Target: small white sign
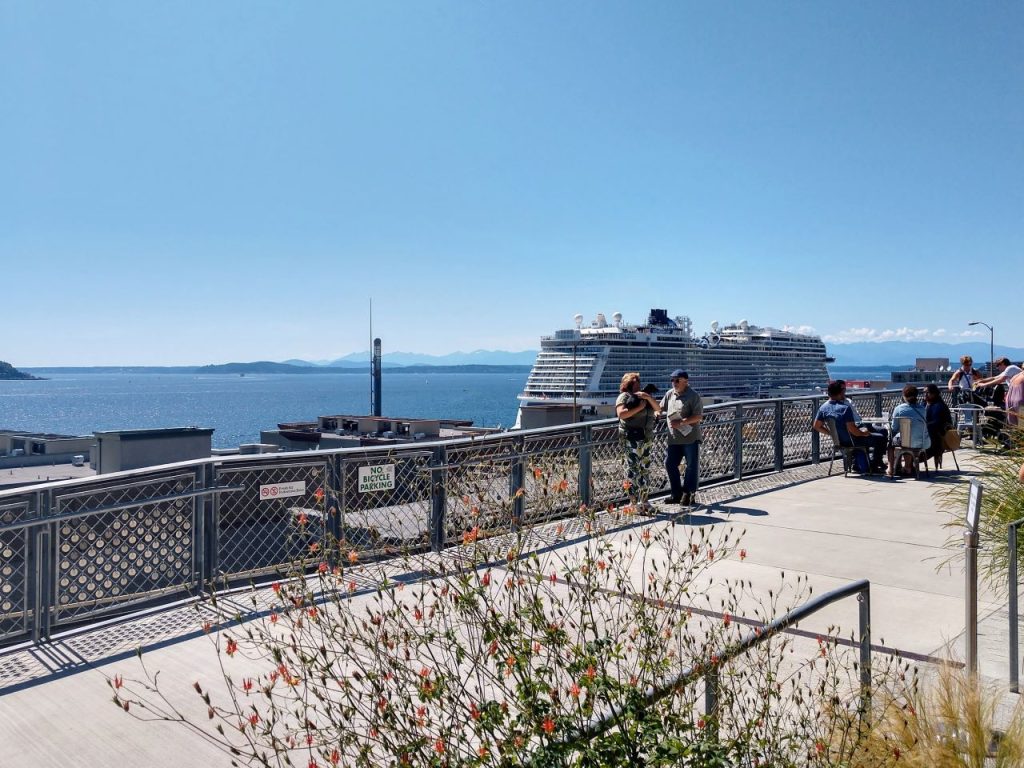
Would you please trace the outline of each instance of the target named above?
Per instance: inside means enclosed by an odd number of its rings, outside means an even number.
[[[292,482],[264,485],[259,486],[259,497],[261,501],[300,496],[306,494],[306,485],[305,481],[296,481]]]
[[[360,493],[366,493],[395,489],[395,464],[384,465],[362,466],[358,468],[358,489]]]
[[[967,526],[972,533],[977,533],[978,525],[980,518],[980,510],[982,498],[982,490],[983,486],[976,480],[971,480],[968,503],[967,516]]]

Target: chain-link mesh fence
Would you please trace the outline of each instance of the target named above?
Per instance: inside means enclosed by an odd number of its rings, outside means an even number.
[[[116,611],[125,611],[158,597],[187,594],[209,578],[243,579],[280,574],[295,566],[333,560],[348,553],[361,559],[463,543],[465,536],[489,536],[559,517],[573,517],[584,503],[599,508],[627,501],[625,456],[615,419],[550,429],[506,433],[461,441],[406,445],[385,449],[345,449],[304,454],[213,459],[180,469],[155,469],[34,487],[31,492],[0,492],[0,643]],[[824,396],[708,405],[701,428],[700,473],[702,484],[805,463],[814,460],[812,422]],[[659,421],[649,448],[648,493],[658,496],[667,486],[664,464],[667,433]],[[901,399],[898,391],[850,393],[861,414],[876,417],[892,410]]]
[[[328,457],[319,455],[315,458],[278,463],[238,464],[219,466],[215,469],[216,485],[240,488],[217,496],[214,525],[216,543],[212,574],[220,578],[237,579],[279,573],[294,565],[323,558],[327,547],[331,512],[328,478]]]
[[[340,515],[340,530],[338,535],[342,548],[354,548],[363,556],[375,556],[426,549],[430,542],[431,501],[431,451],[397,451],[384,454],[379,453],[340,457],[340,488],[337,496]]]

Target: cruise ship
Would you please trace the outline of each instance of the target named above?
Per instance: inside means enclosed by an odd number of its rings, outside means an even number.
[[[517,426],[524,429],[613,416],[620,380],[627,371],[638,371],[644,383],[654,382],[661,390],[668,386],[670,372],[678,367],[688,371],[690,384],[707,402],[798,395],[823,389],[829,379],[825,364],[832,361],[819,337],[778,329],[757,327],[744,320],[730,325],[711,324],[710,331],[697,337],[688,316],[669,317],[666,309],[652,309],[645,325],[624,324],[621,313],[615,313],[610,324],[602,313],[587,327],[581,314],[575,315],[575,327],[542,338],[540,350],[521,395]]]

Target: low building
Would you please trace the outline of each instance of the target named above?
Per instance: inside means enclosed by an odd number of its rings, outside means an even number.
[[[0,431],[0,468],[23,467],[74,463],[79,456],[82,464],[89,460],[95,441],[94,436],[76,436],[46,433],[36,433],[5,429]]]
[[[433,441],[491,434],[500,430],[493,428],[472,427],[472,420],[403,418],[366,415],[328,415],[318,417],[316,421],[280,423],[277,429],[260,431],[260,439],[262,443],[280,446],[281,450],[303,450],[360,447],[403,443],[417,441]]]
[[[205,459],[211,456],[213,428],[184,427],[180,428],[144,429],[95,432],[96,448],[93,457],[93,467],[101,474],[195,459]]]
[[[943,386],[947,384],[955,368],[947,358],[917,358],[913,368],[905,371],[892,371],[891,376],[891,384],[900,385],[913,384],[922,386],[933,383]]]

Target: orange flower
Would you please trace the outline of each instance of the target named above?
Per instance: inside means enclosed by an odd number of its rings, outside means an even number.
[[[228,638],[226,646],[226,652],[229,656],[233,656],[237,652],[238,648],[237,642],[232,638]]]
[[[318,571],[322,574],[326,574],[329,570],[329,565],[325,562],[321,562],[318,567]]]
[[[476,541],[479,535],[479,526],[474,526],[471,530],[464,532],[463,537],[463,544],[466,545],[470,544]]]
[[[562,492],[568,491],[569,484],[567,479],[563,478],[557,485],[557,489]]]
[[[581,688],[575,681],[569,689],[569,694],[575,698],[579,698],[581,692]]]
[[[543,721],[542,727],[546,734],[550,734],[554,732],[556,726],[554,720],[549,717]]]
[[[300,526],[305,526],[308,521],[308,517],[305,512],[299,514],[297,521]]]
[[[482,586],[486,587],[490,585],[491,579],[491,575],[489,571],[484,573],[483,577],[481,578],[481,582]]]
[[[274,582],[271,586],[272,591],[276,594],[280,594],[281,587],[279,583],[278,582]]]
[[[439,737],[434,744],[434,751],[439,754],[444,754],[445,750],[445,746],[444,741]]]
[[[354,549],[349,551],[347,558],[349,563],[354,564],[358,562],[359,558],[358,552]]]
[[[739,555],[741,561],[745,559],[747,555],[747,552],[745,548],[740,550]]]
[[[313,495],[318,501],[322,501],[325,495],[324,491],[320,488],[317,488]]]
[[[728,627],[731,623],[731,615],[727,612],[723,612],[723,621],[725,626]]]
[[[627,479],[622,481],[622,489],[628,492],[631,489],[632,485],[631,481]]]
[[[123,685],[123,679],[121,675],[115,675],[113,679],[113,686],[115,689],[120,689]]]
[[[540,479],[543,475],[543,470],[537,467],[535,467],[533,471],[535,478]]]

